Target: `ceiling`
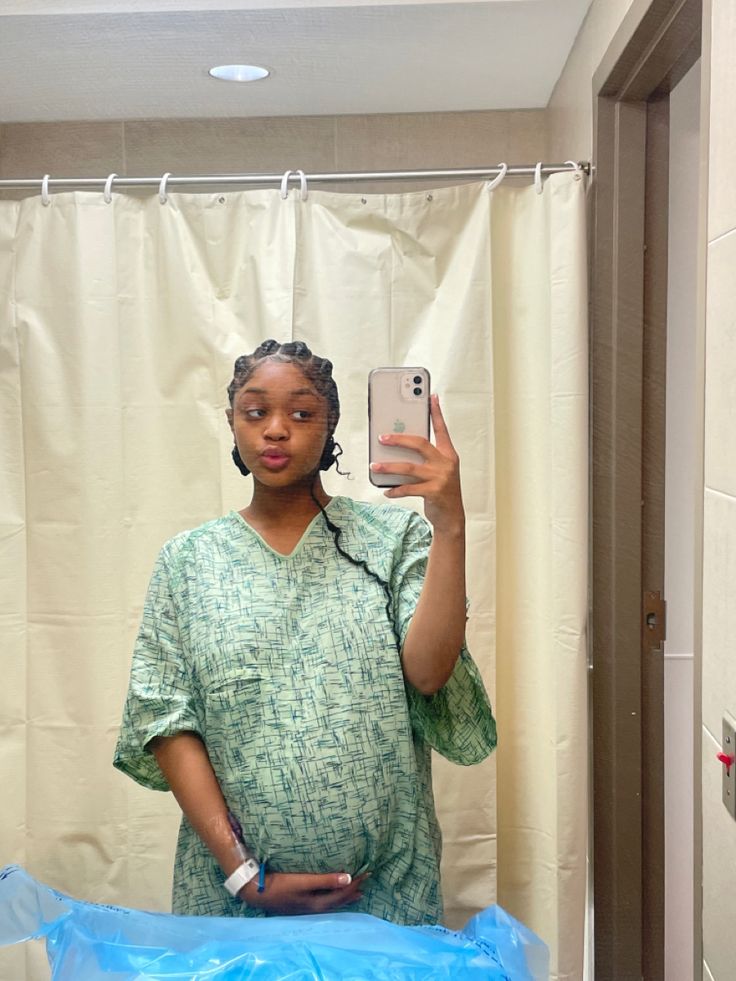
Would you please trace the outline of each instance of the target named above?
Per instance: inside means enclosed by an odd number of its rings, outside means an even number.
[[[541,108],[546,106],[591,0],[475,0],[471,2],[368,0],[175,0],[67,0],[0,0],[0,122],[388,113]],[[207,70],[217,64],[242,62],[266,66],[273,74],[262,82],[233,84],[210,78]]]

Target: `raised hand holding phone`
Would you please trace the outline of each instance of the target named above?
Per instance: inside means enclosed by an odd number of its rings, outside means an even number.
[[[451,441],[436,394],[431,396],[430,409],[435,444],[421,436],[392,433],[380,434],[381,445],[418,454],[421,461],[371,462],[371,473],[412,478],[415,482],[389,488],[383,492],[387,498],[423,497],[425,516],[434,528],[423,587],[402,648],[401,659],[405,678],[422,693],[431,694],[439,690],[448,680],[454,668],[463,641],[466,618],[465,595],[465,520],[459,473],[459,459]]]

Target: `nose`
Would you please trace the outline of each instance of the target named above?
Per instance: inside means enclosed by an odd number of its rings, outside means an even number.
[[[268,439],[277,440],[282,440],[287,439],[289,434],[287,417],[283,414],[279,412],[271,412],[268,416],[264,430],[264,437]]]

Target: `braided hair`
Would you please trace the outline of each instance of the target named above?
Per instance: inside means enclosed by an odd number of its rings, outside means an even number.
[[[340,406],[337,386],[332,376],[333,365],[329,360],[313,354],[305,342],[299,341],[280,343],[270,338],[261,343],[252,354],[239,356],[235,361],[233,377],[227,389],[229,403],[232,410],[236,394],[250,378],[258,367],[266,361],[296,365],[316,390],[327,402],[328,435],[319,463],[319,471],[326,471],[334,464],[338,473],[345,475],[339,468],[338,459],[344,451],[332,437],[340,417]],[[392,608],[393,602],[389,584],[369,567],[365,561],[351,556],[340,544],[342,529],[334,524],[315,494],[313,484],[310,488],[310,494],[320,511],[328,530],[332,533],[338,553],[354,565],[361,568],[372,578],[381,585],[387,598],[386,611],[390,623],[393,624]],[[236,466],[245,477],[250,472],[243,461],[235,444],[231,455]]]

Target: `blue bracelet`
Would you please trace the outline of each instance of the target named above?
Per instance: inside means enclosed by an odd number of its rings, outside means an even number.
[[[265,860],[261,862],[259,872],[258,879],[257,892],[262,894],[265,890],[266,860]]]

